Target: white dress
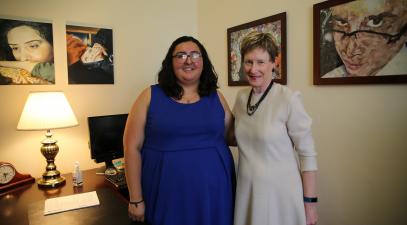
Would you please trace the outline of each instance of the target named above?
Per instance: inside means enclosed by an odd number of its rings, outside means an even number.
[[[253,115],[249,116],[246,111],[247,100],[250,92],[250,88],[244,89],[239,92],[233,109],[235,117],[235,132],[238,145],[239,155],[234,225],[306,225],[302,185],[300,171],[317,171],[316,156],[311,130],[311,119],[305,111],[301,101],[299,92],[294,92],[282,85],[274,83],[270,91]],[[259,97],[252,99],[251,105],[258,101]]]

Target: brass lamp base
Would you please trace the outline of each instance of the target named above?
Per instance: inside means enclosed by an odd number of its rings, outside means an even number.
[[[55,175],[52,175],[49,173],[53,171],[48,171],[44,173],[42,178],[37,181],[38,186],[42,188],[52,188],[56,187],[63,186],[66,182],[65,178],[61,176],[60,175],[59,171],[55,171],[59,174]]]
[[[47,162],[46,171],[43,173],[42,178],[37,181],[38,186],[42,188],[52,188],[64,185],[66,181],[65,182],[65,178],[60,176],[60,172],[56,169],[56,165],[54,164],[54,160],[56,156],[59,151],[59,146],[55,143],[58,142],[54,139],[52,139],[52,134],[49,129],[48,131],[47,129],[46,138],[40,143],[42,143],[41,152],[47,160]]]

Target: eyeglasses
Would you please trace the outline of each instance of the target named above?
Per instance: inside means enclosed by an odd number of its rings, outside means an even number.
[[[407,22],[400,30],[399,32],[395,34],[391,34],[382,32],[378,32],[373,30],[364,29],[351,32],[347,32],[342,30],[334,29],[330,29],[331,32],[335,32],[343,34],[342,35],[342,39],[349,37],[355,36],[356,38],[360,38],[364,39],[364,38],[368,39],[375,38],[383,38],[388,39],[388,44],[398,41],[404,34],[407,30]]]
[[[202,56],[200,52],[194,51],[188,54],[184,52],[179,52],[174,55],[173,54],[173,58],[177,61],[176,62],[184,63],[188,58],[189,57],[192,62],[198,62],[201,58]]]

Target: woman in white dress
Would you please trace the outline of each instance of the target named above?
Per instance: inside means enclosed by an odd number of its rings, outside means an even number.
[[[237,181],[235,215],[235,225],[295,225],[316,224],[317,220],[316,174],[317,166],[313,140],[311,130],[311,119],[305,111],[300,98],[300,94],[272,81],[272,75],[275,59],[278,53],[278,48],[270,34],[255,31],[248,34],[243,40],[241,44],[242,64],[244,73],[251,87],[239,92],[233,109],[235,117],[235,134],[239,152],[238,174]]]

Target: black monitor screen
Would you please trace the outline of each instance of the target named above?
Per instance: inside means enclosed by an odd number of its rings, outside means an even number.
[[[123,135],[128,114],[119,114],[115,115],[110,115],[100,116],[88,117],[88,123],[90,139],[90,143],[89,143],[91,154],[91,158],[94,159],[97,163],[102,162],[111,163],[111,160],[123,157]]]

